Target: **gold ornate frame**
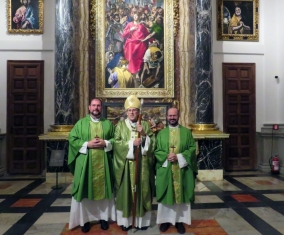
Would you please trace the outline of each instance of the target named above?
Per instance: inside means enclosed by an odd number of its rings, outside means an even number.
[[[29,0],[34,8],[34,10],[37,16],[38,22],[38,27],[31,29],[32,28],[26,29],[16,28],[16,26],[13,20],[13,18],[17,9],[22,5],[20,0],[7,0],[7,19],[8,33],[13,34],[43,34],[43,0]]]
[[[259,26],[258,28],[259,20],[259,0],[247,0],[243,1],[227,0],[217,0],[217,40],[230,41],[259,41]],[[250,30],[243,30],[243,32],[240,30],[233,30],[233,28],[230,24],[232,18],[235,12],[235,7],[239,7],[241,9],[242,17],[241,22],[250,27]],[[238,27],[239,25],[242,23],[238,23]]]
[[[106,30],[104,26],[105,24],[105,1],[99,0],[90,0],[91,6],[90,11],[90,15],[91,27],[90,25],[91,34],[94,38],[96,42],[96,96],[99,97],[117,98],[122,97],[126,97],[135,92],[139,98],[140,97],[170,98],[174,97],[174,38],[178,33],[178,0],[164,0],[164,38],[167,40],[164,40],[164,88],[105,88],[105,66],[106,68],[105,59],[105,34]]]

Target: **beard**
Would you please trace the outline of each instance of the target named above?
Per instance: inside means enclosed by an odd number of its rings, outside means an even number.
[[[177,126],[178,124],[178,119],[171,119],[168,121],[171,126]]]
[[[94,109],[91,113],[91,116],[95,118],[99,118],[101,116],[101,112],[97,109],[95,111]]]

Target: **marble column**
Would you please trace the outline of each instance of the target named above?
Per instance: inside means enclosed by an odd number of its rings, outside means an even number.
[[[213,124],[213,104],[212,63],[212,11],[211,0],[196,0],[196,45],[195,68],[195,87],[196,91],[195,96],[196,107],[195,112],[195,124]]]
[[[70,125],[74,124],[75,120],[75,79],[75,69],[74,62],[75,64],[74,41],[74,15],[73,0],[56,0],[56,11],[55,15],[56,19],[55,34],[55,125]]]
[[[217,136],[221,134],[215,127],[213,113],[213,93],[212,48],[212,9],[211,0],[196,0],[195,10],[196,14],[196,25],[195,40],[196,44],[195,63],[195,78],[194,82],[195,100],[195,125],[199,131],[199,134],[203,132],[206,137],[207,138],[198,140],[199,152],[198,156],[199,180],[217,179],[223,179],[222,160],[222,140]],[[215,136],[217,137],[209,139],[208,137],[213,134],[212,131],[216,131]]]
[[[55,108],[54,123],[56,127],[53,128],[50,135],[57,133],[53,137],[49,136],[46,140],[46,173],[59,172],[68,172],[67,162],[68,144],[67,138],[63,138],[61,135],[66,136],[65,130],[60,133],[60,129],[66,128],[75,124],[75,123],[78,118],[78,99],[76,96],[76,92],[78,84],[78,77],[76,73],[76,63],[77,59],[75,50],[76,44],[76,27],[78,15],[78,4],[79,0],[56,0],[55,23],[56,21],[55,30],[55,99],[54,104]],[[65,150],[65,159],[63,167],[59,167],[49,166],[52,150]],[[53,178],[56,175],[51,174]],[[46,177],[50,177],[47,174]]]

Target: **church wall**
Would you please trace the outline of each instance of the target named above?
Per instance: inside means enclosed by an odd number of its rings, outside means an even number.
[[[259,2],[260,9],[259,10],[259,42],[221,41],[216,41],[216,1],[213,1],[213,34],[213,68],[214,90],[214,120],[222,130],[223,120],[223,95],[222,91],[223,87],[222,80],[222,62],[235,63],[233,62],[248,63],[256,63],[256,131],[259,132],[264,123],[284,123],[284,110],[281,106],[281,96],[283,101],[283,88],[281,88],[281,76],[279,80],[274,78],[274,75],[283,76],[284,68],[280,61],[284,59],[282,46],[281,44],[284,38],[280,24],[276,24],[275,22],[282,22],[276,19],[281,17],[281,13],[279,9],[283,9],[284,2],[280,0],[267,1],[261,0]]]
[[[216,41],[216,1],[212,1],[212,7],[213,49],[213,69],[214,121],[222,131],[223,125],[222,62],[256,63],[256,129],[258,133],[264,124],[271,123],[284,123],[284,110],[283,106],[284,94],[284,86],[282,85],[284,77],[284,47],[283,45],[284,33],[281,22],[282,11],[284,8],[284,0],[259,0],[259,25],[260,31],[259,42]],[[0,27],[0,69],[1,73],[0,80],[0,108],[2,116],[0,120],[0,127],[2,132],[6,132],[6,99],[7,95],[6,91],[7,87],[7,60],[44,60],[45,64],[44,73],[44,132],[46,132],[50,124],[54,123],[54,76],[55,32],[55,0],[46,0],[44,3],[44,33],[41,35],[16,35],[7,33],[6,18],[6,1],[0,1],[0,20],[2,23]],[[279,80],[273,77],[279,75]]]
[[[283,17],[284,1],[279,1],[279,7],[277,7],[275,14],[277,18],[275,19],[272,18],[270,21],[274,21],[269,23],[274,24],[277,26],[277,35],[278,39],[277,42],[277,46],[279,53],[277,59],[277,71],[279,78],[277,82],[279,83],[278,88],[279,86],[279,98],[278,96],[279,105],[278,110],[279,108],[279,123],[284,123],[284,84],[283,86],[284,80],[284,31],[282,26],[281,26],[283,21]]]
[[[1,113],[0,126],[2,134],[6,132],[6,121],[7,87],[7,60],[44,60],[44,131],[46,132],[50,124],[54,123],[54,48],[55,42],[54,38],[55,32],[55,0],[44,1],[44,33],[37,35],[28,35],[24,34],[20,35],[7,33],[6,5],[6,1],[0,1],[0,22],[2,22],[0,29],[0,69],[1,73],[0,80],[0,107]]]

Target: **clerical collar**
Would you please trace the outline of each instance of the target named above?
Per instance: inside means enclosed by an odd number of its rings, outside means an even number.
[[[131,131],[136,131],[137,120],[136,122],[134,122],[127,118],[126,120],[125,120],[128,127]]]
[[[179,127],[179,123],[177,126],[173,126],[169,125],[169,128],[174,128],[172,129],[177,128]]]
[[[99,122],[100,120],[100,118],[93,118],[91,115],[90,117],[93,122]]]
[[[130,124],[132,127],[136,127],[137,123],[137,122],[138,121],[134,122],[129,119],[128,119]]]

